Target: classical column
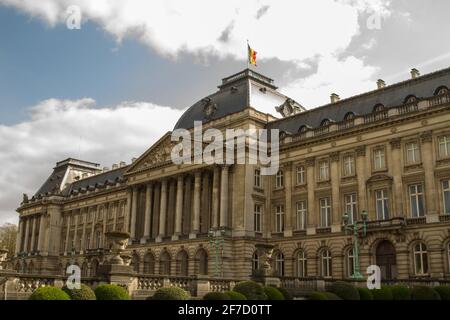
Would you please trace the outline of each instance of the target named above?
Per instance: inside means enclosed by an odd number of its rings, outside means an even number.
[[[221,175],[221,188],[220,193],[221,191],[220,204],[220,227],[223,228],[227,228],[228,226],[228,177],[229,171],[228,173],[229,168],[226,164],[222,166]]]
[[[67,226],[66,235],[64,251],[64,255],[67,255],[68,251],[69,243],[69,238],[71,223],[71,214],[68,214],[67,222]]]
[[[424,170],[425,182],[425,188],[426,210],[426,216],[427,222],[439,222],[438,213],[436,207],[436,191],[434,175],[434,162],[433,158],[432,137],[432,131],[427,131],[422,134],[421,137],[422,142],[421,146],[422,156],[422,161]]]
[[[120,202],[116,202],[115,204],[112,204],[113,214],[113,231],[116,231],[117,229],[117,222],[118,214],[120,210]]]
[[[16,246],[15,251],[16,255],[20,253],[21,251],[22,240],[23,230],[23,218],[22,220],[19,216],[19,221],[18,232],[16,238]]]
[[[215,166],[213,172],[213,179],[212,200],[212,228],[217,229],[219,226],[219,200],[220,178],[220,168],[217,166]]]
[[[133,188],[132,195],[131,213],[130,228],[130,241],[131,241],[135,240],[136,234],[136,221],[137,213],[138,193],[138,189],[135,185]]]
[[[356,168],[358,188],[358,208],[360,212],[364,211],[368,211],[367,199],[366,176],[366,146],[363,145],[356,148]]]
[[[99,209],[98,205],[97,207],[93,214],[91,226],[91,234],[90,238],[89,249],[93,249],[94,247],[94,239],[95,233],[94,235],[96,221],[97,215],[97,213]]]
[[[141,243],[144,244],[146,243],[147,239],[150,239],[151,228],[152,210],[153,203],[152,199],[153,189],[153,184],[149,183],[146,187],[145,207],[144,226],[144,236],[141,240]]]
[[[81,241],[82,239],[80,251],[83,252],[86,250],[86,237],[87,219],[87,210],[85,213],[84,211],[82,215],[81,215],[83,222],[82,236]]]
[[[283,167],[284,180],[285,200],[285,206],[284,237],[291,237],[293,234],[293,222],[292,201],[292,162],[286,162]]]
[[[27,253],[28,253],[29,249],[29,230],[31,226],[30,225],[30,218],[26,218],[25,223],[25,230],[24,247],[24,252]]]
[[[406,216],[405,212],[403,212],[403,185],[402,181],[401,152],[401,138],[395,138],[390,141],[392,162],[391,167],[392,165],[393,184],[395,203],[395,211],[393,212],[394,216],[399,217]]]
[[[163,179],[161,183],[161,193],[160,208],[159,229],[159,234],[156,240],[156,242],[162,242],[163,239],[165,235],[166,226],[167,204],[167,191],[168,183],[167,179]]]
[[[312,235],[316,233],[317,221],[315,206],[315,157],[311,157],[306,159],[307,171],[307,183],[308,201],[307,206],[308,204],[307,230],[307,235]]]
[[[340,215],[340,196],[339,187],[340,183],[339,164],[339,152],[333,152],[330,157],[331,162],[330,171],[331,186],[332,192],[332,232],[341,232],[342,228],[341,227],[342,223]]]
[[[194,176],[194,190],[193,211],[193,216],[192,229],[190,234],[190,238],[196,238],[196,235],[199,233],[200,229],[200,207],[201,185],[201,172],[199,171],[195,171]]]
[[[129,189],[128,191],[127,189],[127,194],[126,211],[124,219],[124,231],[126,232],[130,232],[131,228],[131,219],[132,201],[132,193],[133,189]]]
[[[106,246],[106,235],[105,235],[107,227],[108,213],[108,208],[109,204],[105,205],[103,217],[103,221],[102,238],[101,236],[102,242],[102,248],[105,248]]]
[[[174,235],[172,236],[172,240],[178,240],[182,232],[182,225],[183,203],[183,195],[184,177],[180,174],[177,179],[176,205],[175,212],[175,218]]]
[[[188,235],[190,231],[191,227],[191,221],[192,215],[191,211],[192,205],[192,193],[191,189],[192,189],[191,177],[190,175],[186,175],[185,180],[185,185],[183,206],[182,225],[182,232],[184,235]]]
[[[38,240],[38,245],[37,250],[42,254],[44,250],[44,245],[46,229],[45,227],[46,219],[46,214],[44,213],[40,215],[39,229]]]
[[[35,250],[35,246],[36,236],[35,238],[36,231],[37,217],[33,217],[32,220],[33,221],[32,226],[31,242],[30,247],[30,252],[34,252]]]
[[[75,252],[77,251],[77,242],[78,230],[79,214],[75,215],[75,224],[74,229],[73,244],[72,251]]]

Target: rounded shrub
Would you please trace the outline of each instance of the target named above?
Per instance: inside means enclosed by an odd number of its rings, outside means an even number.
[[[68,294],[71,300],[96,300],[96,296],[94,292],[89,286],[82,284],[81,285],[80,289],[70,289],[66,286],[65,286],[61,289]]]
[[[42,287],[37,289],[33,292],[29,298],[29,300],[70,300],[70,296],[65,292],[61,289],[52,286],[48,286],[46,287]]]
[[[417,286],[412,289],[412,293],[411,296],[412,300],[441,300],[441,298],[438,292],[432,288],[431,287],[423,286]]]
[[[293,296],[286,288],[280,287],[278,288],[277,288],[283,295],[285,300],[293,300]]]
[[[359,291],[360,299],[361,300],[371,300],[375,299],[373,297],[372,291],[367,288],[361,287],[357,287],[358,293]]]
[[[285,300],[283,294],[275,287],[270,286],[266,286],[265,288],[264,286],[264,292],[266,295],[268,300]]]
[[[247,300],[247,298],[242,294],[238,292],[234,291],[227,291],[224,293],[228,296],[229,300]]]
[[[390,286],[391,293],[392,291],[393,300],[411,300],[411,290],[409,287],[402,285],[396,285],[391,287]]]
[[[130,300],[130,296],[127,290],[124,288],[117,285],[111,284],[102,284],[97,287],[94,292],[96,296],[97,300]]]
[[[450,286],[438,286],[434,288],[438,293],[442,301],[443,300],[450,300]]]
[[[246,281],[238,283],[233,290],[242,294],[249,300],[267,300],[267,296],[263,288],[260,284],[253,281]]]
[[[342,281],[337,281],[332,284],[329,290],[329,292],[336,294],[336,295],[344,300],[360,300],[360,298],[358,290],[352,284]]]
[[[208,292],[203,298],[203,300],[229,300],[229,296],[227,294],[220,292]]]
[[[324,293],[327,298],[327,300],[344,300],[335,294],[331,292],[324,292]]]
[[[370,290],[373,296],[373,300],[383,300],[388,301],[393,300],[393,297],[392,292],[390,288],[386,286],[381,286],[381,288],[379,289]]]
[[[312,293],[308,295],[308,300],[328,300],[328,298],[325,292],[321,292],[315,291],[317,292],[312,292]]]
[[[157,290],[151,299],[152,300],[188,300],[189,298],[189,294],[184,290],[180,288],[176,287],[170,287],[168,288],[161,288]]]

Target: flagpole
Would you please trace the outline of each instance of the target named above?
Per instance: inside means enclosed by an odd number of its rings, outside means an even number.
[[[250,69],[249,64],[249,42],[247,38],[247,49],[246,47],[247,55],[247,60],[246,58],[247,62],[247,69]]]

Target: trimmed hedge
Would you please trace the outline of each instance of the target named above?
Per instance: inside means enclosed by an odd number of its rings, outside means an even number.
[[[233,290],[242,294],[249,300],[267,300],[267,296],[263,288],[260,284],[253,281],[246,281],[238,283]]]
[[[228,296],[229,300],[247,300],[247,298],[242,294],[238,292],[232,291],[227,291],[224,293]]]
[[[264,286],[264,292],[266,295],[268,300],[285,300],[285,299],[282,293],[275,287],[270,286],[266,286],[265,288]]]
[[[360,299],[361,300],[374,300],[372,292],[367,288],[361,287],[357,287],[358,293],[359,291]]]
[[[321,292],[315,291],[317,292],[313,292],[308,296],[308,300],[329,300],[325,292]]]
[[[393,300],[411,300],[411,290],[409,287],[402,285],[394,285],[396,286],[391,286],[390,289],[391,291],[393,296]]]
[[[386,286],[381,286],[381,289],[377,289],[371,290],[371,292],[373,296],[373,300],[383,300],[388,301],[393,300],[393,296],[392,292],[390,288]]]
[[[188,300],[189,298],[189,294],[184,290],[180,288],[176,287],[171,287],[167,288],[161,288],[156,291],[154,295],[149,299],[154,300]]]
[[[438,293],[442,301],[443,300],[450,300],[450,286],[438,286],[434,288]]]
[[[101,284],[103,285],[100,285],[95,289],[95,293],[97,300],[130,300],[130,296],[127,290],[124,288],[117,285],[111,284]]]
[[[29,300],[70,300],[70,296],[67,293],[60,289],[52,286],[48,286],[46,287],[42,287],[37,289],[33,292],[29,298]]]
[[[203,298],[203,300],[229,300],[229,296],[227,294],[220,292],[208,292]]]
[[[332,284],[329,290],[331,292],[335,294],[344,300],[360,300],[359,292],[358,291],[352,284],[342,281],[337,281]]]
[[[334,293],[330,292],[324,292],[324,293],[327,298],[327,300],[343,300],[343,299]]]
[[[432,288],[431,287],[423,286],[417,286],[412,289],[412,293],[411,298],[413,300],[441,300],[441,298],[438,292]]]
[[[280,287],[278,288],[277,288],[283,295],[285,300],[293,300],[293,296],[286,288]]]
[[[81,285],[80,289],[70,289],[66,286],[65,286],[61,289],[68,294],[72,301],[73,300],[96,300],[96,296],[94,292],[91,288],[84,284],[81,284]]]

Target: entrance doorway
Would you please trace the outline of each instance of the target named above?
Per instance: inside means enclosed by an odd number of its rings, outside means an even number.
[[[382,240],[378,245],[376,249],[376,264],[380,267],[381,271],[381,280],[391,280],[396,278],[397,276],[396,257],[396,253],[395,248],[391,242],[387,240]]]

